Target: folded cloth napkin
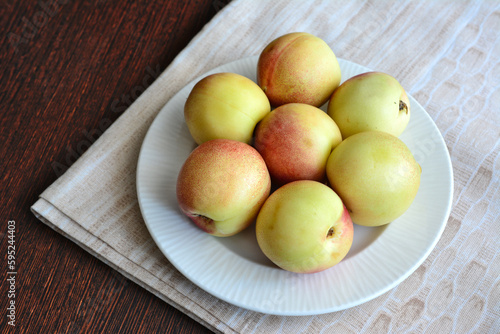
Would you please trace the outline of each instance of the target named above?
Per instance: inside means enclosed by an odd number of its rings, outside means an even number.
[[[500,326],[500,255],[499,239],[500,183],[499,179],[500,95],[500,3],[492,1],[290,1],[258,1],[243,0],[231,2],[208,23],[160,76],[92,146],[58,180],[42,193],[31,209],[39,219],[144,288],[216,332],[230,333],[317,332],[364,333],[378,332],[459,333],[498,333]],[[161,253],[150,236],[140,213],[136,192],[136,167],[141,144],[150,125],[164,104],[188,82],[218,65],[259,53],[265,45],[278,36],[293,31],[309,32],[325,40],[339,57],[397,77],[407,91],[421,103],[437,125],[444,137],[452,159],[455,186],[452,212],[442,237],[430,255],[412,275],[392,290],[366,303],[343,311],[313,316],[292,317],[267,315],[243,309],[222,301],[197,287],[178,272]]]

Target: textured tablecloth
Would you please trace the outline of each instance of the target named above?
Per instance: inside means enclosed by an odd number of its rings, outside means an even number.
[[[233,1],[214,17],[178,56],[157,80],[94,144],[73,166],[42,194],[31,209],[41,220],[132,280],[213,330],[226,333],[388,333],[500,333],[500,252],[499,248],[500,216],[500,1],[256,1]],[[344,311],[314,316],[293,317],[273,316],[241,309],[213,297],[184,278],[165,258],[152,240],[141,217],[135,188],[137,160],[142,141],[151,123],[164,104],[190,80],[217,66],[243,57],[259,54],[263,47],[277,36],[294,31],[306,31],[324,39],[339,57],[394,75],[424,107],[438,126],[450,152],[454,175],[454,192],[452,212],[440,241],[427,259],[413,274],[394,289],[364,304]]]

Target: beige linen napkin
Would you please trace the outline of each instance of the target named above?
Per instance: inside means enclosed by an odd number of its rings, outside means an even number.
[[[243,0],[232,2],[214,17],[179,55],[163,73],[72,167],[42,194],[31,209],[41,220],[135,282],[216,332],[233,333],[311,333],[326,332],[347,333],[400,332],[423,333],[498,333],[500,329],[500,255],[499,238],[500,210],[499,149],[500,127],[500,2],[494,1],[258,1]],[[241,309],[213,297],[184,278],[165,258],[156,246],[146,228],[138,206],[135,183],[137,160],[142,141],[151,123],[164,104],[190,80],[217,66],[240,58],[258,54],[266,44],[276,37],[292,31],[307,31],[324,39],[339,57],[394,75],[425,108],[443,134],[453,162],[455,187],[452,212],[440,241],[425,262],[407,279],[394,289],[369,302],[344,311],[315,316],[294,317],[272,316]]]

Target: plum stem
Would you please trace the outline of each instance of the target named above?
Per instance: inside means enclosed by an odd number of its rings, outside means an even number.
[[[206,216],[199,214],[193,214],[193,217],[199,217],[203,219],[205,221],[212,221],[212,219]]]
[[[408,113],[408,108],[405,102],[401,100],[399,102],[399,111],[401,112],[403,109],[407,115]]]

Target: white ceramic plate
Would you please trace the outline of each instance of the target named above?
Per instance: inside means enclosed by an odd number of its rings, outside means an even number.
[[[154,240],[166,257],[184,276],[209,293],[225,301],[250,310],[277,315],[310,315],[338,311],[364,303],[395,287],[417,269],[430,253],[441,236],[450,213],[453,188],[452,167],[447,149],[439,130],[424,109],[409,95],[412,111],[410,123],[400,138],[407,144],[422,168],[421,184],[414,202],[405,214],[385,227],[372,228],[355,226],[353,246],[345,259],[335,266],[323,272],[312,274],[296,274],[279,269],[266,258],[258,247],[253,226],[233,237],[219,238],[206,234],[193,225],[187,217],[183,216],[178,208],[175,189],[178,172],[195,145],[184,122],[183,109],[187,96],[200,77],[183,88],[164,106],[151,126],[143,143],[138,162],[137,179],[138,197],[143,217]],[[249,57],[219,67],[202,76],[218,72],[232,72],[241,74],[255,81],[257,57]],[[354,63],[339,59],[343,80],[370,70]]]

